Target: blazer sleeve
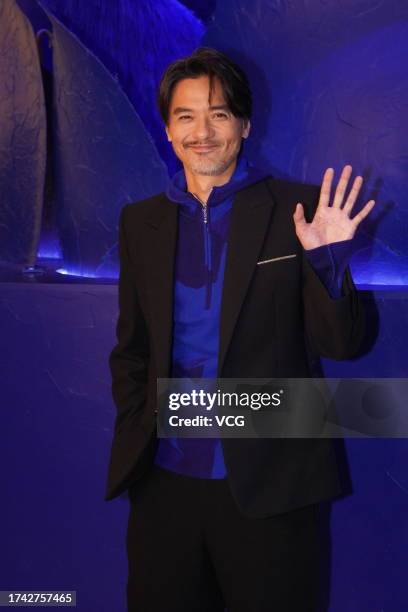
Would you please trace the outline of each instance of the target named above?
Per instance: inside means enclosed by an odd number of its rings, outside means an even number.
[[[126,233],[126,216],[128,209],[128,204],[121,211],[119,222],[119,251],[120,271],[118,288],[119,306],[119,313],[116,328],[117,343],[110,354],[109,363],[112,379],[112,394],[117,410],[115,426],[115,433],[119,430],[127,420],[134,416],[135,412],[141,411],[146,402],[148,365],[150,356],[148,328],[139,303],[134,268],[129,256]]]
[[[354,284],[349,266],[346,267],[343,279],[340,298],[333,298],[313,268],[302,247],[302,267],[304,320],[306,337],[313,351],[320,356],[338,360],[349,359],[357,355],[363,341],[365,330],[365,322],[364,309],[361,298]],[[312,220],[317,204],[320,190],[318,186],[311,186],[304,201],[305,205],[305,215],[308,222]]]

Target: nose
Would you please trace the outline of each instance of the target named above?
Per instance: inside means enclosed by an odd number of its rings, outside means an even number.
[[[194,129],[192,134],[193,138],[200,141],[202,140],[206,140],[210,138],[214,135],[214,130],[210,118],[206,116],[196,117],[194,124]]]

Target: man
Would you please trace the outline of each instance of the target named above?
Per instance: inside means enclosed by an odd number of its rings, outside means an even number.
[[[332,168],[325,171],[321,191],[315,186],[276,180],[252,167],[241,153],[242,141],[250,134],[251,96],[245,73],[224,55],[212,49],[204,48],[170,65],[160,83],[159,105],[167,136],[183,166],[164,194],[123,207],[119,232],[120,261],[118,341],[110,356],[113,395],[117,408],[106,499],[112,499],[128,488],[131,505],[127,536],[129,567],[128,610],[146,612],[273,612],[303,612],[315,610],[318,577],[317,504],[341,493],[330,439],[156,439],[156,378],[261,378],[310,376],[307,350],[336,360],[350,357],[358,351],[363,331],[363,314],[346,262],[351,241],[360,222],[375,204],[369,201],[358,215],[349,218],[363,179],[358,176],[345,197],[352,167],[345,166],[332,199],[331,194]]]

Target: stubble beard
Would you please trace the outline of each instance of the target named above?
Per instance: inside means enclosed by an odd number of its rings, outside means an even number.
[[[189,166],[192,173],[203,176],[218,176],[224,174],[228,169],[234,161],[238,155],[239,149],[238,150],[231,152],[227,158],[222,159],[213,161],[208,159],[196,160],[190,162]]]
[[[190,166],[191,171],[195,174],[198,174],[202,176],[218,176],[222,174],[227,171],[236,157],[236,154],[227,159],[223,159],[218,161],[214,161],[203,159],[202,161],[192,162]]]

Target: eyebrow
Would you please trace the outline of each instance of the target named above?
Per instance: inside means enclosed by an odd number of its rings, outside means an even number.
[[[187,112],[193,112],[193,109],[188,108],[184,107],[176,107],[173,111],[172,115],[176,115]],[[224,110],[229,111],[228,105],[224,104],[224,105],[211,106],[209,110]]]

